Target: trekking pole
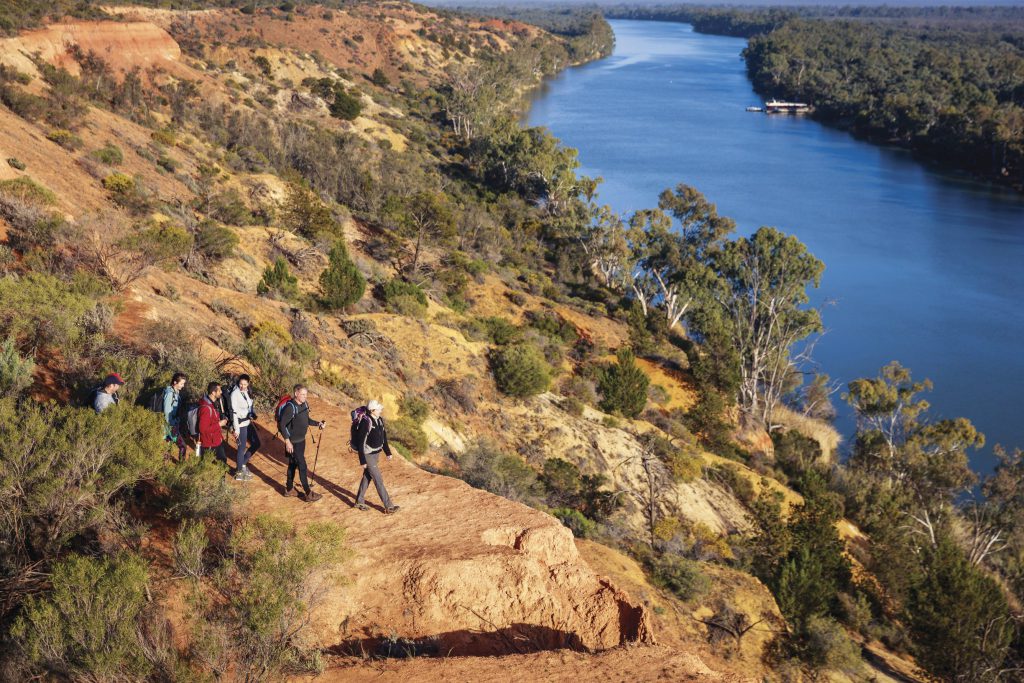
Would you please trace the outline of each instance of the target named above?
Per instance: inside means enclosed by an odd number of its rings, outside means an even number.
[[[319,438],[316,439],[317,446],[314,461],[314,465],[312,471],[312,475],[315,476],[315,474],[318,458],[320,447],[323,437],[323,430],[321,427],[320,431]]]

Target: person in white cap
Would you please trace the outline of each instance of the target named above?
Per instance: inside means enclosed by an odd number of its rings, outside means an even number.
[[[370,482],[372,479],[387,515],[399,511],[399,506],[393,504],[385,487],[379,467],[379,455],[382,450],[390,461],[392,453],[388,443],[384,420],[381,414],[384,407],[377,399],[367,402],[366,411],[359,415],[353,436],[353,442],[358,445],[358,451],[363,473],[356,499],[356,508],[364,511],[369,508],[365,503],[365,496]]]

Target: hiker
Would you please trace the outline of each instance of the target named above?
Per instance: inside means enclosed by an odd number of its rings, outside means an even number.
[[[165,441],[169,444],[169,448],[176,444],[179,452],[179,461],[183,460],[186,452],[186,446],[179,427],[181,419],[180,409],[181,405],[181,393],[187,382],[187,376],[181,372],[174,372],[170,385],[165,388],[162,394],[162,411],[165,421]]]
[[[118,373],[111,373],[103,380],[102,384],[94,389],[91,404],[96,413],[100,414],[107,408],[112,405],[116,405],[119,401],[117,393],[124,382]]]
[[[199,402],[198,421],[199,440],[202,455],[213,453],[218,460],[226,465],[227,461],[225,447],[223,441],[222,428],[226,426],[227,420],[221,416],[217,406],[222,395],[222,388],[218,382],[210,382],[207,387],[206,396]]]
[[[400,506],[393,505],[385,486],[379,467],[379,455],[382,450],[389,461],[393,458],[388,442],[384,421],[381,415],[384,406],[375,399],[369,401],[364,409],[357,410],[355,419],[358,421],[353,430],[353,445],[357,447],[363,472],[356,499],[356,507],[363,512],[369,508],[365,503],[365,496],[371,479],[385,510],[385,514],[391,514],[399,510]]]
[[[253,421],[255,418],[254,403],[249,393],[249,389],[251,381],[249,375],[243,374],[238,377],[235,388],[231,392],[229,399],[231,410],[232,429],[235,437],[237,446],[235,480],[246,481],[252,479],[252,474],[248,471],[247,463],[257,451],[261,444]]]
[[[315,502],[321,499],[322,495],[311,491],[307,476],[307,466],[304,455],[306,443],[306,433],[310,424],[316,424],[321,431],[325,425],[325,421],[316,421],[311,419],[307,402],[308,390],[304,385],[295,385],[291,399],[280,408],[278,422],[278,428],[284,438],[286,451],[289,456],[285,493],[285,497],[297,497],[297,491],[293,488],[295,472],[298,471],[301,484],[304,490],[306,502]]]

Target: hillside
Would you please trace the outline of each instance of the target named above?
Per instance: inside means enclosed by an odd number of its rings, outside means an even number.
[[[172,10],[118,5],[97,21],[62,18],[0,41],[0,317],[2,337],[0,430],[13,444],[4,460],[4,513],[12,522],[3,542],[3,642],[19,657],[3,660],[3,675],[106,676],[128,680],[193,680],[197,677],[423,680],[784,680],[803,664],[777,650],[792,628],[769,588],[753,574],[764,524],[803,524],[811,503],[783,482],[804,482],[787,468],[794,438],[815,467],[833,465],[838,436],[826,423],[779,406],[775,418],[792,440],[780,441],[739,417],[736,405],[712,407],[691,344],[674,332],[631,322],[628,308],[573,281],[588,265],[545,253],[579,216],[589,179],[575,177],[576,157],[543,131],[521,129],[515,117],[522,93],[550,74],[608,50],[597,27],[583,36],[555,35],[518,21],[465,17],[398,1],[321,7]],[[210,381],[252,374],[263,447],[249,464],[254,480],[241,483],[208,461],[164,459],[158,417],[140,407],[178,371],[189,374],[186,393],[197,399]],[[133,586],[126,565],[142,562],[134,608],[112,601],[77,613],[129,626],[98,644],[60,646],[60,603],[63,581],[78,560]],[[278,396],[300,381],[310,385],[312,415],[328,421],[323,443],[306,448],[319,503],[283,496],[287,459],[270,414]],[[374,492],[366,512],[352,507],[360,469],[348,445],[348,412],[371,397],[382,401],[396,457],[382,468],[399,513],[383,516]],[[913,680],[913,664],[876,640],[859,647],[833,619],[824,632],[838,643],[813,670],[834,680]],[[644,379],[639,411],[607,406],[607,375],[645,333],[657,338],[635,364]],[[871,545],[854,524],[831,511],[816,518],[861,572]],[[100,375],[123,376],[119,413],[57,408],[81,403]],[[42,450],[53,466],[22,470]],[[501,364],[524,353],[533,369]],[[331,273],[352,289],[331,290]],[[103,595],[101,576],[84,592]],[[76,453],[68,469],[56,457]]]

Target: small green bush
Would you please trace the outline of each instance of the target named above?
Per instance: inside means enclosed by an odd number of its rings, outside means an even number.
[[[25,170],[26,164],[15,157],[7,158],[7,163],[13,168],[17,170]]]
[[[556,508],[551,511],[551,514],[562,522],[562,524],[570,529],[575,537],[582,538],[592,537],[597,528],[597,524],[592,520],[589,519],[577,510],[570,508]]]
[[[171,128],[164,128],[159,130],[154,131],[151,135],[152,140],[160,144],[173,147],[176,143],[176,134]]]
[[[338,243],[331,250],[329,254],[329,263],[327,267],[321,274],[319,279],[321,290],[320,304],[331,310],[342,310],[359,301],[365,290],[366,281],[354,263],[349,257],[343,243]]]
[[[124,157],[122,150],[118,146],[108,142],[104,147],[97,149],[89,154],[92,158],[104,164],[111,166],[116,166],[123,163]]]
[[[384,87],[390,84],[390,80],[381,68],[377,67],[373,72],[371,76],[371,82],[380,87]]]
[[[146,603],[147,570],[145,562],[138,556],[126,554],[112,559],[71,556],[56,565],[52,573],[50,590],[37,597],[30,597],[11,632],[30,663],[38,671],[77,680],[136,680],[145,677],[148,667],[140,645],[137,621]]]
[[[272,298],[276,298],[288,301],[296,299],[299,295],[298,278],[290,274],[286,261],[279,256],[272,266],[268,266],[264,271],[263,276],[257,287],[258,294]]]
[[[711,467],[706,473],[708,478],[716,481],[732,492],[734,496],[746,505],[752,504],[756,496],[753,483],[746,477],[741,474],[738,466],[727,464]]]
[[[424,400],[415,394],[407,393],[402,398],[399,403],[399,407],[402,415],[406,416],[416,424],[422,424],[425,419],[429,416],[430,410],[430,405]]]
[[[329,107],[331,115],[337,118],[350,121],[356,119],[360,114],[362,110],[362,104],[359,98],[348,93],[341,83],[337,83],[334,88],[333,100]]]
[[[636,365],[634,353],[630,349],[623,347],[617,353],[617,363],[602,369],[598,375],[598,387],[603,397],[599,405],[606,412],[618,413],[628,418],[636,418],[646,406],[649,377]]]
[[[682,600],[689,601],[697,598],[707,593],[711,586],[710,579],[700,569],[699,565],[694,561],[675,555],[667,553],[652,561],[652,573],[656,583],[669,590]]]
[[[207,529],[202,520],[186,520],[179,528],[175,535],[173,554],[175,568],[179,575],[199,579],[205,574],[205,566],[204,555],[208,545]]]
[[[233,230],[210,220],[202,222],[197,238],[197,248],[205,257],[214,262],[219,262],[233,255],[240,241],[238,236]]]
[[[405,444],[413,453],[420,454],[425,453],[429,446],[428,438],[419,423],[408,416],[402,416],[388,424],[388,435],[389,441]]]
[[[242,490],[232,486],[224,476],[224,466],[210,459],[191,457],[185,461],[162,469],[160,473],[159,480],[166,490],[166,512],[176,519],[197,519],[208,518],[220,521],[227,521],[233,518],[235,504],[241,500]]]
[[[55,129],[46,134],[47,139],[70,151],[80,149],[84,144],[82,139],[76,134],[71,131],[64,129]]]
[[[463,479],[472,486],[521,502],[533,502],[540,493],[540,487],[536,473],[526,464],[520,458],[503,453],[497,445],[487,441],[479,441],[469,446],[457,459]]]
[[[18,396],[32,385],[35,363],[31,356],[24,357],[19,353],[13,337],[9,337],[0,344],[0,395],[7,396]]]
[[[136,183],[134,178],[126,173],[116,172],[106,176],[103,180],[103,187],[115,195],[127,195],[135,192],[136,188]]]
[[[494,352],[491,358],[491,367],[499,390],[508,395],[521,398],[535,395],[548,389],[551,382],[551,369],[540,352],[534,345],[527,343],[520,343],[505,347]]]
[[[427,297],[420,287],[412,283],[407,282],[399,278],[394,278],[383,285],[382,294],[386,309],[390,312],[411,317],[420,318],[426,314],[427,308]]]
[[[0,194],[38,205],[54,205],[57,201],[56,195],[27,176],[21,176],[17,178],[0,181]]]
[[[552,339],[567,343],[574,343],[579,336],[575,325],[553,312],[543,311],[529,311],[526,316],[529,326],[539,331]]]

